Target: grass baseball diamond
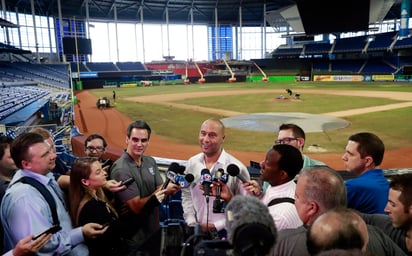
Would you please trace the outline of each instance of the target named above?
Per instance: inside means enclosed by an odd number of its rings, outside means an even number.
[[[152,142],[148,152],[157,157],[185,160],[198,149],[195,138],[198,131],[198,123],[212,116],[221,118],[227,127],[226,134],[231,138],[225,144],[225,148],[233,153],[248,166],[250,160],[260,160],[266,151],[273,143],[278,122],[294,122],[303,127],[307,134],[304,150],[307,155],[316,154],[315,158],[322,160],[335,169],[343,169],[341,158],[347,138],[350,134],[361,131],[368,131],[378,134],[383,140],[387,149],[382,167],[387,169],[411,168],[411,163],[409,157],[410,153],[404,151],[405,148],[412,151],[412,121],[410,117],[412,112],[412,87],[406,83],[329,83],[325,82],[281,83],[227,83],[200,85],[185,85],[127,88],[118,88],[115,107],[97,113],[88,105],[86,96],[92,94],[97,98],[110,95],[111,88],[77,92],[78,102],[75,107],[76,123],[81,130],[99,132],[109,138],[108,144],[115,149],[123,149],[124,135],[120,133],[124,128],[117,128],[134,119],[145,119],[153,125],[155,138]],[[289,96],[284,88],[289,88],[300,95],[299,99]],[[242,127],[233,126],[231,119],[242,118],[246,121],[240,121]],[[79,111],[83,117],[85,124],[79,122]],[[252,129],[265,127],[264,131]],[[260,121],[259,116],[265,117]]]

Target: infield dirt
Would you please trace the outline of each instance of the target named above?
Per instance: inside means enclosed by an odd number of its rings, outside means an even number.
[[[132,120],[118,111],[114,108],[109,108],[102,111],[96,107],[96,102],[97,98],[86,90],[76,92],[76,97],[78,102],[75,106],[75,124],[84,135],[94,133],[98,133],[104,136],[107,140],[109,147],[113,151],[119,151],[125,148],[125,132],[128,125]],[[179,144],[159,135],[153,133],[146,154],[154,156],[182,160],[186,160],[191,156],[199,152],[200,148],[196,145]],[[386,150],[384,159],[381,167],[385,169],[412,168],[412,147],[389,150]],[[398,107],[412,106],[412,98],[410,93],[386,92],[375,92],[365,91],[363,96],[361,91],[353,91],[352,95],[370,97],[380,97],[407,100],[410,102],[389,105],[385,107],[400,108]],[[324,162],[336,170],[342,170],[344,167],[341,158],[342,154],[330,153],[305,153],[309,156]],[[236,157],[248,167],[250,159],[259,162],[265,158],[265,153],[259,152],[246,152],[230,150],[230,153]],[[175,107],[187,108],[190,106],[169,102],[176,99],[167,94],[167,101],[160,95],[152,96],[134,97],[131,101],[158,103],[164,102],[169,105],[175,105]],[[339,116],[378,111],[382,111],[382,106],[367,108],[350,111],[330,113],[330,115]],[[198,97],[200,94],[205,97],[207,92],[200,92],[202,93],[180,94],[174,97]],[[342,95],[341,91],[320,91],[317,93],[324,93],[338,95]],[[235,93],[254,93],[249,90],[247,91],[241,91],[231,92],[232,96]],[[223,115],[230,116],[236,113],[228,113],[222,109]],[[203,109],[212,113],[216,113],[217,109]],[[351,95],[349,91],[345,91],[345,95]],[[209,92],[210,95],[215,95],[216,92]],[[195,108],[199,111],[199,106]],[[262,93],[260,90],[256,93]],[[222,95],[221,91],[218,95]]]

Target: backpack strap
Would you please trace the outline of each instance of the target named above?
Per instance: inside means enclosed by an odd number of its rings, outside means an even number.
[[[295,203],[295,199],[286,197],[282,197],[284,198],[276,198],[271,200],[267,206],[269,207],[273,205],[286,202],[294,204]]]
[[[45,199],[49,205],[51,212],[53,220],[53,225],[55,225],[59,226],[60,224],[57,213],[56,207],[56,203],[52,195],[48,189],[41,183],[33,178],[25,176],[16,182],[20,182],[19,181],[23,183],[28,184],[36,188],[42,195]]]

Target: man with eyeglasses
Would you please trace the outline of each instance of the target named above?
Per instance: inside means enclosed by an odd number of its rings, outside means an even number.
[[[303,168],[307,167],[320,166],[327,166],[326,164],[320,161],[311,158],[304,154],[303,153],[303,149],[305,142],[305,133],[302,128],[295,124],[289,123],[281,124],[279,128],[278,137],[275,141],[275,145],[282,144],[286,144],[291,145],[295,147],[301,151],[303,158],[304,162],[303,164]]]
[[[296,148],[301,152],[303,159],[303,164],[302,168],[318,166],[327,166],[326,164],[320,161],[311,158],[303,153],[303,149],[305,142],[305,137],[306,139],[305,133],[302,128],[295,124],[291,123],[284,123],[279,126],[278,137],[274,142],[276,146],[277,145],[285,144],[290,145]],[[264,182],[262,188],[264,192],[269,186],[269,182]]]
[[[85,152],[88,157],[94,157],[98,159],[99,159],[103,169],[107,174],[107,176],[110,176],[110,172],[109,174],[110,169],[113,164],[113,160],[109,159],[104,159],[103,157],[106,151],[107,143],[105,139],[102,135],[95,133],[94,134],[90,134],[86,139],[84,143],[85,147]]]

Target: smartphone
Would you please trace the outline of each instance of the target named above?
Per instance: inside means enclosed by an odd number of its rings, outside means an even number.
[[[253,168],[260,170],[261,166],[260,168],[260,163],[255,161],[250,161],[250,166]]]
[[[37,239],[41,236],[46,233],[51,233],[53,234],[61,230],[62,229],[60,225],[53,225],[53,226],[49,228],[41,233],[34,237],[33,238],[32,240],[36,240]]]
[[[108,226],[113,222],[111,221],[109,221],[107,222],[103,224],[102,223],[102,228],[99,229],[103,229]]]
[[[102,170],[106,172],[107,173],[109,173],[110,167],[108,164],[107,166],[103,167],[102,166]]]
[[[124,186],[123,185],[127,186],[134,182],[136,180],[132,177],[130,178],[129,178],[121,182],[120,186]]]

